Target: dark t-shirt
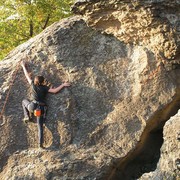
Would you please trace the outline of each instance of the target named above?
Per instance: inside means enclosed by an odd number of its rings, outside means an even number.
[[[31,87],[32,91],[31,93],[31,97],[34,102],[34,100],[42,103],[45,103],[45,99],[49,89],[49,87],[44,85],[35,85],[33,81],[32,80]]]

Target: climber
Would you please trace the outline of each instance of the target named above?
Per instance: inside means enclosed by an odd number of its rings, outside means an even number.
[[[54,94],[58,92],[65,87],[71,86],[70,85],[70,83],[66,82],[60,85],[56,88],[52,88],[47,86],[48,85],[44,85],[44,77],[42,76],[35,76],[34,80],[31,79],[30,75],[29,75],[24,62],[22,60],[21,65],[22,67],[26,78],[31,87],[31,95],[32,100],[30,101],[26,99],[23,100],[22,103],[24,114],[24,119],[23,119],[25,123],[29,122],[31,120],[31,116],[34,111],[37,107],[37,106],[41,108],[42,114],[40,117],[37,117],[38,130],[39,142],[39,147],[42,148],[43,148],[43,129],[44,117],[43,113],[45,112],[46,105],[45,98],[48,92],[49,93],[54,93]]]

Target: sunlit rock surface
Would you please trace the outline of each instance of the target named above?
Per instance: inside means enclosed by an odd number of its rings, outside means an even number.
[[[140,178],[145,173],[153,171],[159,159],[156,154],[160,151],[161,143],[160,136],[155,134],[162,134],[164,123],[177,113],[179,106],[179,74],[178,33],[171,39],[171,26],[163,36],[163,42],[167,42],[173,50],[166,49],[160,38],[154,39],[152,31],[158,29],[154,34],[158,35],[161,29],[157,27],[164,26],[163,21],[155,21],[155,28],[149,25],[147,29],[141,27],[141,36],[134,32],[129,42],[124,36],[120,36],[106,28],[111,21],[106,22],[107,26],[103,28],[96,27],[96,19],[88,19],[89,15],[83,10],[84,17],[75,16],[53,24],[40,34],[15,49],[0,63],[0,101],[4,102],[9,88],[12,87],[1,121],[2,125],[0,129],[0,171],[1,179],[90,179],[121,179]],[[71,82],[71,87],[63,89],[60,93],[53,95],[49,94],[47,100],[49,108],[45,127],[45,150],[38,149],[37,134],[37,126],[35,122],[26,124],[22,122],[23,114],[21,102],[24,98],[28,98],[30,94],[29,87],[19,63],[22,59],[26,60],[28,69],[33,75],[42,74],[54,87],[65,81]],[[103,17],[107,15],[105,10],[101,12],[98,3],[102,5],[103,1],[81,1],[74,6],[86,10],[86,4],[90,3],[88,13],[91,9],[93,14],[97,5],[98,16]],[[154,16],[144,10],[145,18],[141,15],[140,10],[129,13],[126,17],[131,21],[138,15],[136,23],[146,21],[146,16],[153,20]],[[171,10],[171,6],[179,6],[178,1],[164,4]],[[127,20],[117,20],[126,26],[134,28],[133,24],[127,24]],[[121,13],[121,6],[113,1],[118,7],[115,14]],[[124,1],[125,11],[132,3]],[[110,1],[105,6],[112,10]],[[139,161],[138,157],[142,157],[141,163],[136,163]],[[178,177],[178,171],[175,171],[175,177]],[[150,9],[157,5],[152,3]],[[12,77],[16,77],[12,85]],[[151,152],[145,150],[151,148]],[[135,164],[138,168],[132,168]],[[3,103],[1,103],[0,108],[2,109]],[[141,6],[143,11],[143,0]],[[149,163],[150,158],[153,162]]]

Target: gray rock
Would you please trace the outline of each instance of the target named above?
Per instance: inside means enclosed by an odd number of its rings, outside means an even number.
[[[146,28],[138,43],[132,44],[118,37],[114,33],[107,34],[105,30],[101,30],[95,26],[89,27],[89,23],[80,16],[75,16],[53,24],[40,34],[13,50],[0,64],[0,92],[1,100],[5,100],[8,90],[11,85],[11,78],[15,77],[3,114],[5,121],[4,125],[0,127],[0,162],[1,166],[0,179],[88,179],[111,179],[139,177],[148,170],[157,165],[153,162],[149,163],[150,159],[157,160],[157,152],[161,143],[157,132],[162,131],[165,122],[178,111],[179,103],[179,67],[166,69],[167,59],[158,52],[154,43],[160,44],[162,39],[154,39],[153,34],[158,34],[162,29]],[[19,63],[23,58],[28,64],[28,69],[34,74],[43,74],[52,85],[56,86],[65,81],[71,82],[71,87],[63,89],[59,94],[53,95],[49,94],[47,100],[49,108],[45,127],[45,150],[37,149],[37,130],[36,123],[23,124],[22,120],[23,116],[21,105],[21,101],[29,95],[29,88]],[[163,41],[168,41],[171,30],[167,29]],[[142,11],[152,19],[154,15],[142,8]],[[143,39],[152,41],[151,47],[144,42],[140,44]],[[161,27],[161,21],[155,21],[156,27]],[[144,163],[144,167],[137,165],[139,161]],[[98,14],[105,18],[100,8]],[[135,14],[141,17],[138,21],[143,17],[134,10]],[[134,18],[128,16],[125,22]],[[179,41],[173,41],[172,48]],[[174,168],[174,160],[169,168]],[[111,8],[108,2],[105,8]],[[131,5],[127,2],[126,10]],[[178,56],[173,56],[178,62]],[[159,175],[163,175],[160,168]],[[3,106],[1,102],[0,106],[1,110]],[[109,18],[106,25],[110,23]],[[92,21],[96,22],[96,18]]]

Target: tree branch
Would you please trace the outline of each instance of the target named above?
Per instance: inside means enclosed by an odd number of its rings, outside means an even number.
[[[50,14],[48,14],[48,15],[45,22],[44,26],[41,28],[44,30],[46,28],[50,18]]]
[[[29,27],[30,29],[29,28],[30,37],[34,36],[33,35],[33,21],[31,20],[29,25],[31,26]]]

